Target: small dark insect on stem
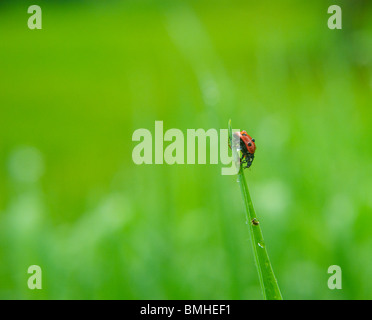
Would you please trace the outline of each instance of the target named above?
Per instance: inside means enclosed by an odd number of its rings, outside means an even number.
[[[254,217],[251,221],[252,224],[255,225],[259,225],[259,221],[255,218]]]

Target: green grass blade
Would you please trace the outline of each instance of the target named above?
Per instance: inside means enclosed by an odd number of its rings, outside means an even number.
[[[239,183],[244,201],[245,204],[250,231],[253,249],[262,290],[264,299],[275,300],[281,300],[282,296],[276,279],[272,268],[266,248],[261,229],[260,224],[257,224],[258,220],[255,212],[249,192],[244,173],[242,167],[238,174]],[[255,225],[252,221],[256,221]]]
[[[282,296],[267,253],[266,246],[263,237],[261,228],[254,209],[244,174],[244,170],[241,165],[238,174],[238,180],[242,194],[246,210],[247,216],[255,259],[256,265],[258,271],[259,277],[264,299],[273,300],[282,300]],[[229,142],[232,146],[232,136],[231,119],[229,122]],[[238,153],[232,148],[233,152]]]

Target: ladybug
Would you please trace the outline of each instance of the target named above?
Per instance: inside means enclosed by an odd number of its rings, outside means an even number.
[[[241,164],[245,164],[247,165],[243,168],[249,168],[252,164],[254,157],[255,149],[256,151],[255,139],[252,139],[252,137],[248,135],[246,131],[242,130],[244,131],[234,133],[234,138],[237,139],[239,138],[240,144],[239,143],[239,148],[242,154],[241,158],[240,159]]]

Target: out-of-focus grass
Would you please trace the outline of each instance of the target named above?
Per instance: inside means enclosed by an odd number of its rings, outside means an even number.
[[[291,1],[277,3],[261,2],[194,2],[181,5],[171,3],[85,3],[39,2],[43,10],[43,31],[27,30],[27,10],[24,4],[2,4],[0,11],[0,298],[175,298],[246,299],[259,297],[259,287],[252,255],[246,248],[249,240],[241,213],[241,199],[230,177],[220,176],[220,165],[135,166],[131,161],[132,133],[137,128],[153,128],[155,120],[163,120],[165,128],[224,128],[226,117],[241,118],[260,144],[250,176],[252,197],[265,225],[265,240],[270,243],[270,254],[283,295],[288,299],[371,298],[371,199],[368,192],[371,188],[371,58],[372,54],[370,4],[343,8],[343,30],[339,32],[326,29],[326,5],[320,1],[307,4]],[[43,291],[27,290],[27,267],[36,263],[43,268]],[[343,291],[327,289],[328,265],[339,264],[343,272]]]

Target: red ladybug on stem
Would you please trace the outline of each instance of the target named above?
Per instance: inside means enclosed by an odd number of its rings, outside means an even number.
[[[252,164],[254,157],[255,149],[256,151],[255,139],[252,139],[252,137],[248,135],[246,131],[242,130],[244,131],[234,133],[234,137],[235,139],[239,139],[240,143],[239,144],[239,148],[242,154],[241,158],[240,159],[241,164],[245,164],[247,165],[243,168],[249,168]]]

